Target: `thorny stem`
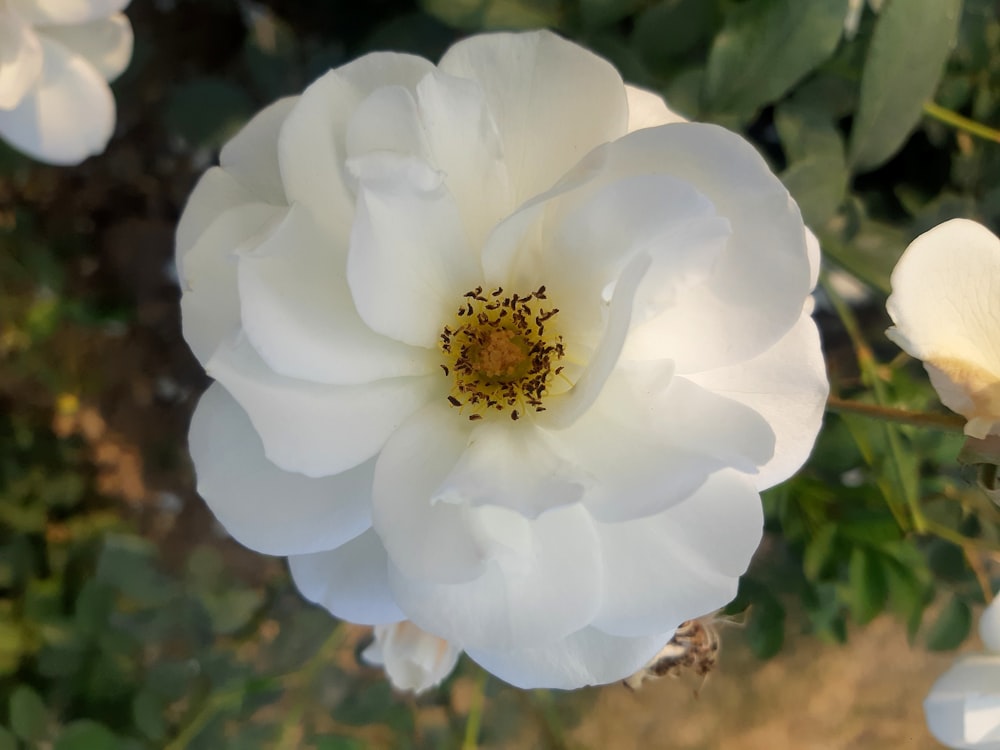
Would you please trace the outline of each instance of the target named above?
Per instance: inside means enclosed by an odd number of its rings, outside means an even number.
[[[922,412],[843,399],[835,396],[830,396],[827,401],[827,410],[836,413],[853,413],[884,421],[899,423],[922,428],[935,429],[945,432],[962,434],[965,420],[957,415]]]
[[[879,363],[863,334],[854,313],[829,282],[825,274],[821,274],[820,283],[835,309],[853,344],[857,361],[863,377],[869,383],[878,406],[888,408],[888,394],[879,372]],[[882,428],[890,450],[893,492],[886,493],[887,502],[901,528],[906,529],[908,524],[890,495],[895,494],[904,498],[908,505],[914,530],[920,534],[926,531],[926,523],[915,493],[908,486],[903,471],[903,450],[897,429],[887,422],[883,421]]]
[[[478,750],[478,739],[481,725],[483,709],[485,689],[488,674],[485,670],[481,670],[476,683],[465,728],[462,750]]]
[[[953,111],[936,104],[929,100],[923,106],[924,113],[931,117],[951,126],[982,138],[1000,143],[1000,131],[965,117]]]

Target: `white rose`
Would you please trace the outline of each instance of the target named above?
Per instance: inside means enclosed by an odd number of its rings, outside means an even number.
[[[393,686],[399,690],[419,693],[439,685],[455,668],[461,651],[444,640],[422,630],[411,622],[404,621],[388,625],[376,625],[374,629],[374,641],[362,652],[362,657],[371,664],[383,667]]]
[[[0,137],[15,148],[38,160],[59,165],[72,165],[104,150],[113,132],[115,121],[115,104],[108,84],[126,68],[131,57],[133,40],[131,26],[122,12],[130,0],[0,0]]]
[[[891,276],[892,293],[887,302],[887,310],[895,325],[887,331],[888,337],[913,357],[921,359],[943,404],[967,418],[965,433],[974,438],[984,438],[989,434],[1000,434],[1000,239],[980,224],[962,218],[943,223],[915,239],[901,257]]]
[[[960,657],[953,666],[936,681],[924,703],[925,716],[931,733],[945,745],[961,750],[1000,750],[1000,603],[995,599],[984,611],[980,620],[980,634],[988,652]]]
[[[623,679],[648,662],[682,622],[715,610],[731,599],[762,534],[760,490],[785,479],[803,464],[819,428],[828,387],[809,295],[818,265],[794,201],[745,140],[717,126],[681,122],[652,94],[626,87],[608,63],[548,32],[475,36],[450,48],[437,67],[418,57],[377,52],[330,72],[302,93],[266,108],[230,142],[190,197],[177,237],[185,337],[216,382],[204,396],[193,419],[190,442],[201,494],[234,537],[254,550],[288,557],[301,593],[348,621],[377,625],[409,620],[515,685],[571,688]]]

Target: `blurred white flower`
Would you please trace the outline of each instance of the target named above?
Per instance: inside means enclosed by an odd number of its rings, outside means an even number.
[[[122,12],[130,0],[0,0],[0,137],[15,148],[38,160],[57,165],[72,165],[104,150],[113,132],[115,121],[115,103],[108,84],[126,68],[131,57],[133,40],[131,26]]]
[[[963,218],[943,223],[914,240],[901,257],[891,277],[892,293],[887,302],[887,310],[895,325],[887,331],[887,336],[913,357],[921,359],[944,405],[967,418],[965,433],[974,438],[984,438],[989,434],[1000,434],[1000,239],[980,224]]]
[[[649,661],[682,623],[728,603],[762,535],[759,490],[788,478],[808,456],[820,424],[828,387],[816,328],[809,315],[819,256],[808,250],[798,208],[755,150],[742,138],[716,126],[679,122],[658,96],[626,86],[607,62],[548,32],[475,36],[452,47],[437,67],[418,57],[384,53],[371,54],[325,75],[298,97],[280,101],[260,113],[227,146],[192,194],[177,233],[185,337],[217,383],[206,392],[192,421],[191,448],[202,496],[237,541],[262,552],[286,556],[301,593],[345,620],[378,625],[410,620],[515,685],[570,688],[622,679]]]
[[[849,0],[848,5],[848,10],[844,22],[845,37],[849,40],[854,38],[857,33],[865,3],[865,0]],[[884,4],[884,0],[866,0],[873,13],[878,13]]]
[[[376,625],[374,629],[375,640],[361,655],[370,664],[383,667],[393,686],[399,690],[419,693],[439,685],[455,668],[461,651],[442,639],[422,630],[411,622],[405,621],[389,625]]]
[[[941,743],[958,750],[1000,750],[1000,603],[995,599],[984,611],[980,620],[980,634],[988,652],[960,657],[953,666],[936,681],[924,703],[925,718],[931,732]]]

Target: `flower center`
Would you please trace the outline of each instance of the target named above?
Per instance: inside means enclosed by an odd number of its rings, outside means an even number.
[[[446,376],[453,378],[453,387],[448,399],[454,407],[471,410],[468,419],[476,421],[491,411],[508,412],[511,419],[516,420],[527,410],[544,411],[543,399],[551,379],[562,372],[563,367],[556,365],[565,355],[562,339],[548,322],[559,312],[556,308],[545,309],[546,289],[542,286],[527,295],[506,294],[501,286],[485,295],[482,286],[463,294],[463,302],[457,311],[455,324],[445,326],[439,339],[446,363],[441,365]]]

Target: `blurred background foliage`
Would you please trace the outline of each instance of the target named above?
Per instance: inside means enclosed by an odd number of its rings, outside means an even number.
[[[922,371],[883,338],[889,274],[908,241],[948,217],[971,217],[1000,230],[1000,144],[961,118],[1000,128],[1000,9],[995,0],[888,0],[878,16],[866,8],[856,35],[844,36],[848,0],[275,0],[134,0],[129,12],[137,33],[133,65],[116,84],[120,127],[107,153],[69,171],[37,165],[0,145],[0,748],[270,748],[459,747],[574,746],[565,734],[596,701],[597,689],[569,695],[516,691],[484,681],[466,661],[442,689],[417,700],[393,694],[379,672],[357,664],[366,629],[339,624],[298,600],[281,563],[247,553],[225,538],[196,497],[184,446],[187,419],[207,381],[180,338],[172,250],[172,231],[190,188],[229,136],[261,105],[300,90],[321,73],[370,50],[391,49],[437,58],[456,38],[482,30],[551,27],[613,61],[628,81],[660,92],[683,115],[737,129],[754,142],[791,191],[823,246],[825,271],[818,313],[831,373],[834,401],[813,457],[800,476],[765,494],[768,536],[730,611],[745,612],[745,627],[727,633],[761,660],[780,654],[787,635],[804,633],[834,644],[886,611],[899,619],[918,648],[949,651],[966,642],[1000,560],[1000,512],[977,485],[975,470],[956,463],[963,437],[947,429],[929,429],[870,419],[850,404],[924,412],[942,411]]]

